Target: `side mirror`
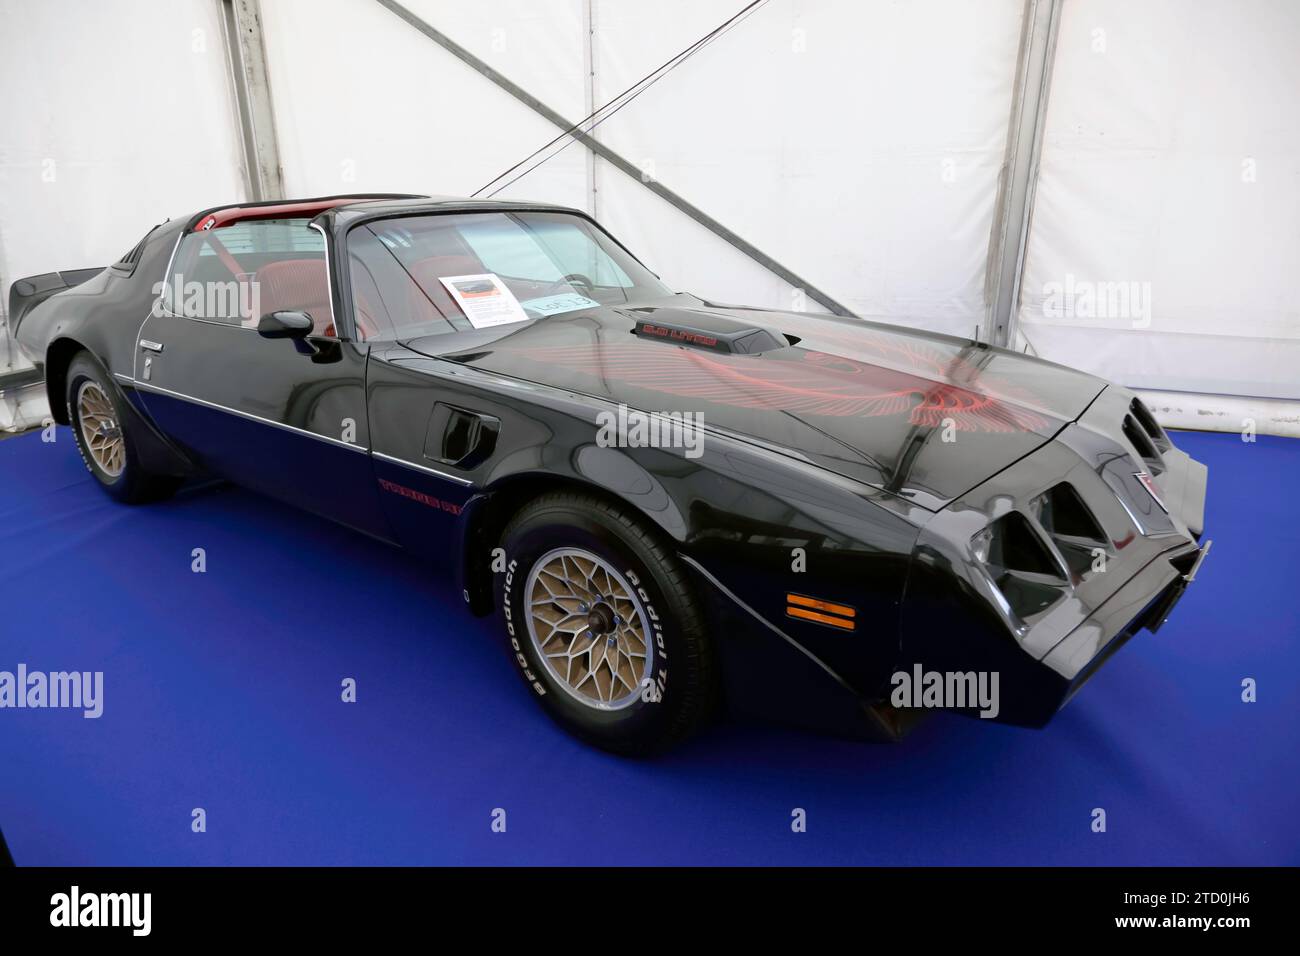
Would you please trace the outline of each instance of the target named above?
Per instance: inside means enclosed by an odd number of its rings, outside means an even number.
[[[257,328],[258,333],[263,337],[300,339],[305,337],[313,330],[314,322],[310,314],[302,311],[285,311],[269,312],[260,318]]]

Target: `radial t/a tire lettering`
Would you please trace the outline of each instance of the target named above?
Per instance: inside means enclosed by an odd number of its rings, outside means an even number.
[[[716,706],[713,648],[688,574],[668,543],[621,508],[595,496],[567,492],[548,494],[523,507],[502,534],[507,566],[498,583],[502,619],[515,663],[542,707],[563,727],[584,740],[614,752],[641,756],[667,750],[698,729]]]

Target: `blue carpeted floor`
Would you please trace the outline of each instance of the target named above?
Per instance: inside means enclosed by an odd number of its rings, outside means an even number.
[[[1024,731],[948,716],[932,718],[900,746],[872,746],[753,726],[723,725],[678,753],[649,763],[620,760],[572,742],[537,709],[499,645],[493,622],[470,619],[453,591],[396,550],[240,490],[214,485],[145,509],[115,505],[92,484],[65,428],[51,445],[33,435],[0,442],[0,552],[4,560],[0,669],[104,671],[104,716],[94,721],[70,711],[0,709],[0,824],[19,864],[382,864],[386,863],[777,864],[1300,864],[1300,494],[1300,442],[1263,437],[1249,445],[1230,435],[1182,434],[1177,442],[1211,467],[1208,532],[1216,542],[1199,578],[1160,635],[1142,634],[1121,651],[1045,731]],[[339,701],[344,676],[358,680],[358,703]],[[1258,680],[1258,703],[1239,701],[1245,677]],[[807,810],[807,833],[791,833],[791,809]],[[206,549],[207,574],[191,573],[191,550]],[[207,811],[207,833],[190,832],[194,807]],[[1107,812],[1107,833],[1089,829],[1095,807]],[[506,833],[490,830],[495,808],[506,809]]]

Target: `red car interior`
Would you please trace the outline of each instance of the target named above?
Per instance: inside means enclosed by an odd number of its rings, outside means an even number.
[[[283,310],[308,312],[313,319],[313,334],[332,337],[336,335],[332,317],[326,263],[323,259],[293,259],[271,262],[258,269],[254,277],[260,296],[260,314]]]

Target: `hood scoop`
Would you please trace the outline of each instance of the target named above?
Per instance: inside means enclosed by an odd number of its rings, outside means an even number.
[[[799,341],[796,337],[780,335],[765,328],[704,311],[659,308],[646,310],[635,310],[624,313],[634,320],[632,334],[639,338],[720,353],[752,355],[789,347]]]

